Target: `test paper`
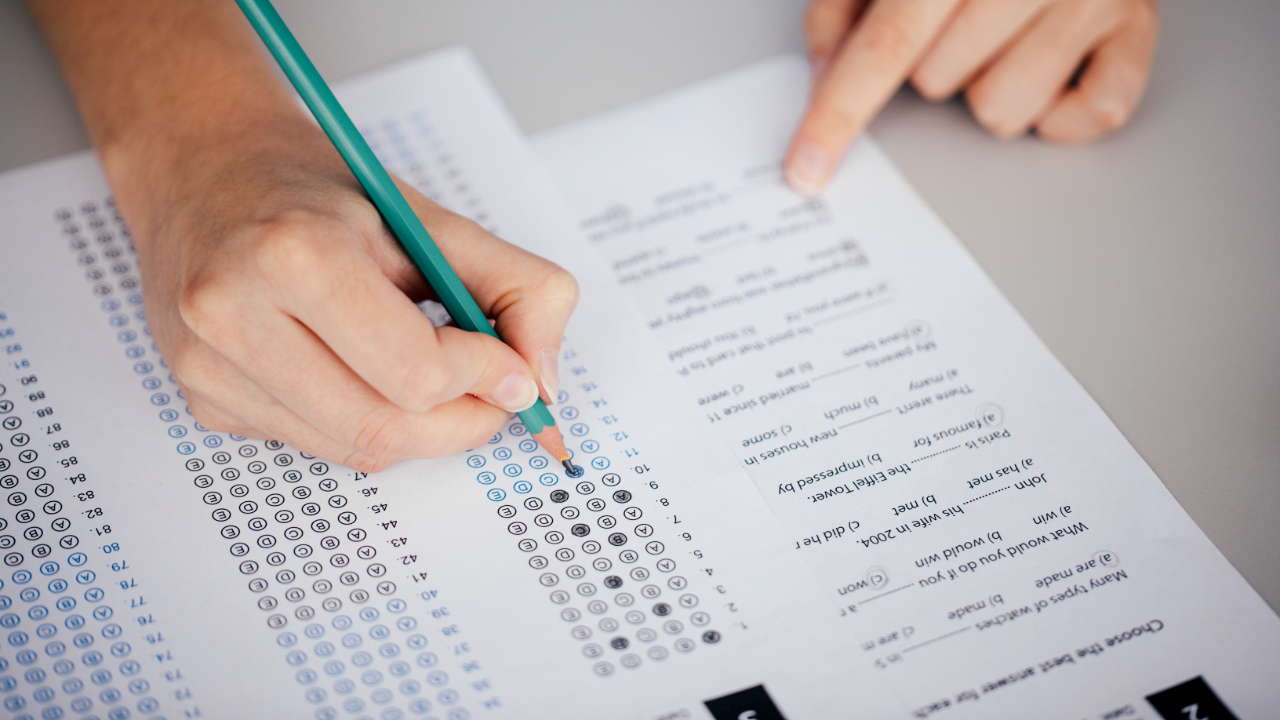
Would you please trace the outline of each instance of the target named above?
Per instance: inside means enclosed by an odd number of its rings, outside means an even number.
[[[777,519],[794,559],[814,570],[825,596],[860,638],[856,654],[899,694],[915,717],[1149,717],[1147,696],[1198,677],[1241,717],[1264,717],[1280,705],[1273,679],[1280,668],[1280,626],[1275,615],[1203,535],[1092,399],[1043,345],[970,256],[866,136],[859,140],[830,188],[812,199],[791,192],[780,177],[781,158],[805,104],[810,79],[803,59],[783,56],[636,107],[548,133],[534,144],[568,197],[587,241],[607,260],[617,285],[629,291],[664,355],[657,361],[688,385],[684,406],[698,413],[734,453]]]

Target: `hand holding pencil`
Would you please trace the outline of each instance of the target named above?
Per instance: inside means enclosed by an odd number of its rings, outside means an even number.
[[[373,472],[401,459],[444,456],[482,444],[516,412],[557,393],[556,361],[561,339],[577,300],[577,284],[565,270],[493,236],[472,222],[440,208],[404,184],[400,188],[411,212],[429,229],[477,304],[505,340],[453,327],[434,328],[413,304],[434,295],[330,142],[281,85],[235,4],[213,0],[60,0],[31,4],[68,76],[137,249],[150,329],[196,420],[209,429],[283,441],[314,456]]]
[[[242,10],[371,200],[385,222],[460,329],[498,339],[498,334],[411,207],[372,151],[269,0],[237,0]],[[537,394],[535,385],[518,372],[505,377],[495,392],[495,396],[509,389],[513,398],[523,385],[525,392],[520,401],[502,405],[505,409],[514,410],[539,444],[556,458],[571,476],[581,476],[582,470],[573,465],[553,417]],[[525,395],[534,399],[524,408]]]

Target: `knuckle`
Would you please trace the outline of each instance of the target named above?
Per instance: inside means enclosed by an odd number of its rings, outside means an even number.
[[[183,321],[197,336],[207,340],[221,336],[227,326],[227,319],[235,315],[236,295],[226,284],[210,279],[193,281],[183,288],[178,297],[178,310]]]
[[[864,26],[861,31],[861,41],[869,53],[875,58],[887,63],[902,62],[909,58],[913,53],[916,42],[912,32],[900,19],[888,18]]]
[[[322,239],[323,233],[319,232],[315,222],[303,218],[292,217],[267,223],[261,230],[256,245],[255,260],[259,268],[274,277],[289,278],[299,277],[313,278],[324,269],[331,255]]]
[[[814,97],[811,104],[809,116],[807,120],[815,136],[819,138],[850,138],[858,132],[861,124],[858,118],[841,102],[830,94],[823,94]]]
[[[1010,139],[1022,134],[1025,130],[1024,126],[1014,122],[1007,118],[1001,117],[990,117],[988,118],[979,118],[980,124],[991,134],[997,138],[1002,139]]]
[[[367,473],[376,473],[387,468],[391,463],[387,461],[374,459],[362,454],[358,451],[354,451],[342,460],[342,464],[358,472]]]
[[[230,420],[220,413],[214,410],[205,402],[197,398],[189,398],[188,405],[195,421],[205,428],[215,432],[230,432],[238,428]]]
[[[1104,134],[1117,130],[1127,122],[1130,112],[1129,108],[1123,103],[1110,98],[1094,98],[1088,103],[1087,108],[1095,123]]]
[[[373,463],[382,463],[383,467],[404,458],[409,445],[410,434],[405,414],[378,410],[360,424],[353,442],[356,451]]]
[[[939,102],[947,99],[955,93],[954,88],[935,73],[922,69],[916,71],[910,78],[911,84],[922,96],[931,101]]]
[[[493,235],[479,223],[465,216],[456,213],[442,207],[439,207],[437,212],[430,217],[430,232],[434,235],[438,232],[441,237],[473,238],[491,236]]]
[[[979,124],[994,136],[1001,138],[1009,138],[1019,134],[1025,130],[1024,126],[1003,109],[985,92],[971,92],[967,97],[972,113]]]
[[[410,363],[406,371],[397,395],[398,404],[410,412],[425,412],[439,403],[447,390],[448,380],[444,372],[433,364],[422,362]]]
[[[576,307],[580,297],[580,287],[575,277],[569,272],[557,266],[544,280],[542,284],[542,289],[544,296],[547,300],[561,303],[570,307]]]
[[[566,270],[548,261],[542,261],[546,271],[536,281],[526,285],[521,284],[509,289],[494,300],[490,309],[495,316],[500,318],[509,310],[517,307],[572,311],[578,304],[580,297],[580,288],[575,277]]]
[[[208,353],[203,350],[196,341],[179,343],[174,350],[171,364],[174,377],[184,389],[184,394],[209,394],[216,384],[217,370]]]

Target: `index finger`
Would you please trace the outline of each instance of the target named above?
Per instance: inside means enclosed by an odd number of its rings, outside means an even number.
[[[806,112],[800,123],[784,161],[784,173],[789,184],[800,193],[811,194],[820,191],[830,179],[850,144],[897,89],[948,21],[961,0],[881,0],[871,4],[815,87]]]
[[[579,297],[578,285],[572,275],[554,263],[495,236],[468,219],[441,210],[414,196],[409,201],[435,234],[439,245],[483,312],[496,322],[495,328],[502,340],[524,359],[533,370],[543,401],[553,403],[558,393],[558,358],[562,337]]]

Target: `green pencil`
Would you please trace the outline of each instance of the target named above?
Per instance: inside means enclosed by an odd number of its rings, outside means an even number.
[[[239,6],[366,192],[385,221],[459,327],[468,331],[485,333],[497,339],[498,335],[342,107],[269,0],[237,0]],[[559,460],[571,477],[581,476],[583,470],[572,463],[554,418],[542,400],[538,399],[531,408],[517,413],[520,419],[540,445]]]

